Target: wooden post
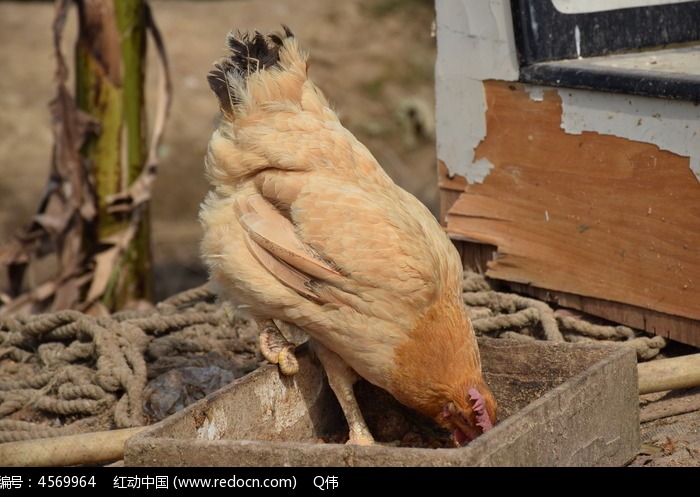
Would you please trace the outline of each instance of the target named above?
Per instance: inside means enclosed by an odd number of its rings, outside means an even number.
[[[639,364],[638,368],[639,390],[640,394],[695,387],[700,385],[700,354],[693,354],[670,358],[651,361]]]
[[[13,467],[42,466],[66,466],[96,464],[101,464],[118,460],[123,457],[125,441],[144,429],[144,427],[137,427],[116,430],[69,435],[52,438],[46,438],[4,443],[0,445],[0,460],[4,466]]]

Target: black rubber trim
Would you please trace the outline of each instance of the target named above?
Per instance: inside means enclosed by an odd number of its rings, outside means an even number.
[[[700,40],[700,1],[644,7],[620,9],[593,13],[565,14],[557,11],[550,0],[511,0],[515,37],[520,65],[528,65],[545,61],[595,56],[618,52]],[[580,34],[579,53],[577,53],[574,33],[577,26]]]
[[[546,62],[529,65],[520,68],[520,81],[530,83],[559,87],[586,89],[690,101],[698,103],[700,99],[700,75],[690,74],[668,73],[629,69],[613,69],[606,67],[572,63],[568,62]]]

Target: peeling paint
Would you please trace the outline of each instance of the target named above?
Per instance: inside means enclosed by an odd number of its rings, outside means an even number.
[[[436,100],[438,104],[436,116],[437,144],[437,156],[447,167],[451,176],[456,174],[467,177],[474,156],[474,150],[485,136],[486,132],[485,114],[487,109],[483,86],[480,80],[465,79],[461,81],[450,79],[441,82],[436,88]]]
[[[647,97],[621,95],[580,90],[558,89],[558,93],[562,101],[562,117],[561,128],[571,134],[580,134],[585,131],[621,137],[636,141],[653,144],[662,149],[690,159],[690,169],[700,182],[700,106],[689,105],[685,101],[665,100]]]
[[[577,57],[577,58],[581,59],[581,33],[579,28],[576,24],[574,31],[574,38]]]
[[[436,19],[438,38],[438,68],[477,80],[496,79],[515,81],[519,76],[519,69],[515,47],[512,25],[509,21],[512,17],[509,2],[505,0],[462,0],[440,3]]]
[[[482,158],[472,164],[471,167],[467,169],[465,176],[467,180],[471,184],[482,183],[489,173],[494,166],[492,163],[485,158]]]
[[[695,174],[696,178],[700,181],[700,157],[696,156],[691,156],[690,161],[690,167],[691,171]]]
[[[545,88],[541,86],[527,85],[524,88],[528,93],[531,100],[539,102],[543,101]]]
[[[438,51],[436,65],[436,102],[437,156],[447,167],[450,174],[476,178],[480,177],[481,172],[472,172],[474,151],[486,134],[485,114],[487,109],[482,81],[488,79],[515,81],[520,77],[512,27],[510,5],[507,0],[462,0],[438,3],[436,11],[437,39]],[[479,171],[484,171],[483,165],[475,167]]]

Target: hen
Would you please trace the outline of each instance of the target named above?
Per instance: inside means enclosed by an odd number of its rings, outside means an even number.
[[[441,426],[451,430],[458,445],[471,440],[492,427],[496,420],[496,401],[483,379],[476,338],[461,300],[461,264],[458,253],[427,208],[388,177],[371,154],[342,124],[317,86],[307,76],[307,57],[287,27],[282,34],[241,33],[228,36],[229,53],[208,75],[209,84],[217,96],[222,114],[218,128],[212,135],[205,163],[212,189],[201,206],[200,218],[205,233],[200,249],[221,295],[249,307],[261,330],[261,351],[287,375],[298,371],[293,349],[275,323],[286,322],[308,333],[351,429],[348,443],[371,444],[373,440],[354,397],[353,385],[360,376],[391,393],[398,401],[434,419]]]

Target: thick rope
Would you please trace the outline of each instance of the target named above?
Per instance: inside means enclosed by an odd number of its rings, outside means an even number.
[[[188,290],[187,290],[170,297],[159,304],[159,306],[165,307],[167,306],[175,308],[178,308],[196,303],[202,301],[215,301],[216,295],[209,284],[205,284]]]
[[[144,393],[148,378],[148,364],[159,364],[158,368],[168,367],[180,356],[204,357],[210,353],[236,357],[242,354],[255,359],[257,352],[257,331],[254,324],[241,318],[231,306],[217,303],[210,286],[204,285],[173,296],[149,311],[120,311],[108,317],[93,317],[74,311],[64,311],[32,316],[0,316],[0,360],[9,362],[17,373],[0,379],[0,442],[13,441],[143,425],[148,421],[144,413]],[[601,340],[633,348],[640,359],[652,359],[665,345],[664,338],[646,336],[627,327],[595,324],[562,310],[554,310],[546,303],[516,294],[497,292],[482,275],[465,271],[463,283],[463,298],[478,334],[523,340],[586,341]],[[21,418],[44,419],[43,423],[34,423]],[[58,421],[59,425],[47,426],[46,420]]]
[[[153,311],[121,311],[109,317],[93,317],[74,311],[64,311],[32,316],[5,316],[0,319],[0,360],[11,361],[19,372],[10,378],[0,378],[0,419],[0,442],[75,433],[106,422],[104,429],[140,426],[147,422],[144,412],[144,391],[147,381],[147,357],[154,360],[168,354],[187,352],[202,353],[240,349],[241,345],[231,346],[235,332],[246,324],[230,308],[213,303],[214,295],[206,285],[177,295],[160,304]],[[58,428],[11,418],[24,416],[28,411],[65,419],[66,424]],[[250,356],[256,354],[253,340],[245,348]]]
[[[515,294],[496,292],[484,277],[471,271],[465,271],[463,282],[463,299],[469,310],[474,328],[477,333],[498,337],[528,340],[538,338],[559,342],[564,341],[576,342],[580,341],[603,340],[635,349],[639,359],[646,360],[655,357],[666,344],[665,338],[657,336],[651,337],[638,333],[626,326],[605,325],[595,324],[564,311],[555,311],[545,302]]]

